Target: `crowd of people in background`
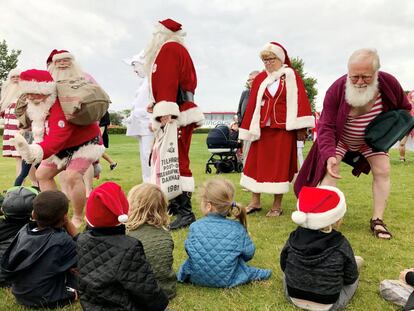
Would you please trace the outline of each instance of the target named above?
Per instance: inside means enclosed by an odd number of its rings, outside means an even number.
[[[316,123],[302,78],[292,67],[287,51],[279,42],[268,42],[258,52],[265,69],[251,72],[239,103],[237,118],[230,128],[242,142],[243,170],[239,184],[252,195],[246,208],[236,201],[235,186],[225,178],[211,178],[197,192],[202,218],[196,220],[192,207],[192,196],[195,186],[189,155],[193,130],[203,123],[203,114],[194,99],[197,82],[195,67],[184,43],[185,34],[180,23],[167,18],[157,24],[147,49],[126,61],[138,75],[139,85],[127,125],[127,135],[138,139],[143,183],[135,186],[126,195],[121,186],[111,180],[93,188],[93,177],[99,176],[101,156],[113,171],[118,165],[104,150],[109,147],[108,111],[102,119],[87,125],[71,123],[62,108],[63,100],[56,89],[59,82],[77,78],[98,85],[90,75],[82,71],[73,54],[66,50],[53,50],[47,58],[46,69],[12,70],[2,88],[0,104],[5,123],[3,138],[3,156],[16,158],[16,185],[7,191],[1,209],[4,218],[0,220],[0,285],[9,286],[18,303],[28,307],[56,308],[78,301],[85,310],[168,310],[169,301],[177,295],[177,282],[217,288],[230,288],[251,282],[269,280],[272,270],[250,266],[248,262],[254,257],[256,248],[248,232],[248,214],[262,211],[261,194],[273,194],[273,203],[265,216],[275,219],[283,214],[282,199],[293,182],[298,207],[291,217],[297,227],[289,236],[279,256],[285,298],[297,307],[308,310],[344,310],[356,292],[364,259],[355,255],[349,240],[338,230],[347,211],[346,196],[337,186],[340,164],[351,153],[358,155],[358,161],[352,164],[361,171],[372,171],[373,212],[368,225],[375,238],[388,240],[394,237],[383,220],[390,189],[390,162],[388,152],[375,150],[364,139],[366,126],[381,113],[397,109],[414,112],[414,92],[406,95],[395,77],[380,70],[380,59],[375,49],[359,49],[348,59],[348,72],[333,83],[326,93],[323,109],[317,124],[317,136],[305,161],[302,154],[303,144]],[[401,271],[400,279],[381,281],[380,291],[384,298],[409,310],[414,307],[414,268]],[[178,152],[174,159],[180,182],[173,195],[159,177],[167,152]],[[173,268],[174,242],[170,231],[187,227],[189,231],[185,243],[187,258],[176,273]],[[401,162],[406,160],[405,147],[414,136],[411,131],[398,143]],[[21,186],[28,175],[33,187]],[[61,188],[59,192],[55,178],[59,174]],[[164,151],[162,142],[168,142],[169,149]],[[69,202],[73,210],[69,218]],[[177,217],[170,223],[171,214]]]

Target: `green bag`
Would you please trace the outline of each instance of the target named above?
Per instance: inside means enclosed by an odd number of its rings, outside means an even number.
[[[373,120],[368,124],[365,130],[365,140],[368,145],[373,148],[374,151],[381,151],[386,152],[398,141],[408,134],[414,127],[414,119],[407,110],[400,109],[381,113]]]
[[[95,83],[88,81],[83,78],[57,81],[57,93],[63,111],[67,120],[72,123],[78,125],[88,125],[94,122],[98,122],[104,115],[107,111],[111,102],[109,97],[101,87]]]

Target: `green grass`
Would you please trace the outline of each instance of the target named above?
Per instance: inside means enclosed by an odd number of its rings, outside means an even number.
[[[397,278],[400,270],[414,265],[412,246],[412,225],[414,204],[413,177],[414,153],[408,153],[406,162],[399,162],[396,150],[391,150],[392,176],[392,189],[385,217],[386,222],[394,235],[391,241],[376,240],[369,231],[369,222],[372,207],[371,175],[356,178],[352,176],[349,167],[343,164],[341,174],[343,178],[337,185],[345,192],[348,208],[341,230],[351,243],[355,253],[365,258],[365,265],[361,271],[359,288],[347,310],[399,310],[379,297],[378,289],[380,281],[387,278]],[[264,210],[248,217],[249,232],[257,248],[255,256],[250,265],[272,269],[272,277],[268,281],[250,284],[231,289],[215,289],[179,284],[177,296],[170,304],[171,310],[212,310],[216,311],[225,310],[296,310],[293,306],[286,302],[282,289],[279,262],[279,254],[289,234],[295,227],[289,216],[295,208],[296,202],[295,195],[291,191],[283,198],[284,215],[276,219],[269,219],[264,216],[271,205],[272,195],[263,195],[262,205]],[[135,140],[121,135],[113,135],[108,153],[118,162],[118,166],[114,171],[110,171],[107,163],[102,163],[104,170],[101,177],[95,184],[110,180],[120,183],[126,192],[134,185],[141,182],[141,175],[138,157],[138,148]],[[204,174],[205,164],[209,156],[205,143],[206,134],[195,134],[193,138],[191,152],[192,168],[197,186],[207,179],[216,176]],[[14,159],[0,158],[0,189],[7,189],[14,181]],[[188,230],[181,230],[172,234],[175,242],[174,265],[175,270],[187,257],[183,246]],[[16,304],[10,290],[1,289],[0,294],[0,310],[26,310]],[[237,188],[237,201],[245,205],[249,202],[250,194],[242,191],[239,184],[240,174],[233,173],[223,175],[233,181]],[[197,217],[201,217],[197,200],[193,198],[193,208]],[[79,303],[62,310],[81,310]],[[307,142],[306,151],[312,145]]]

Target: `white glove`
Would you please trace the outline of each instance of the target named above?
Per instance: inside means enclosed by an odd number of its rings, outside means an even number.
[[[19,133],[18,132],[12,140],[11,138],[11,143],[13,144],[20,155],[28,164],[32,164],[33,163],[35,164],[40,163],[43,157],[43,151],[41,147],[37,144],[33,144],[29,145],[23,136]]]

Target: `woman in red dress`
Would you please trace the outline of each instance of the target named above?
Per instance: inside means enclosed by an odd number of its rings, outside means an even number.
[[[240,183],[244,187],[252,192],[252,198],[247,210],[250,213],[261,210],[260,203],[260,193],[269,193],[274,194],[273,206],[266,216],[275,217],[281,215],[282,211],[281,205],[283,194],[289,191],[289,184],[297,171],[297,157],[296,140],[306,140],[306,129],[314,126],[314,119],[303,82],[300,77],[291,66],[290,60],[284,47],[277,43],[271,42],[264,46],[260,53],[261,58],[266,69],[258,75],[253,82],[249,100],[239,133],[239,139],[252,141]]]

